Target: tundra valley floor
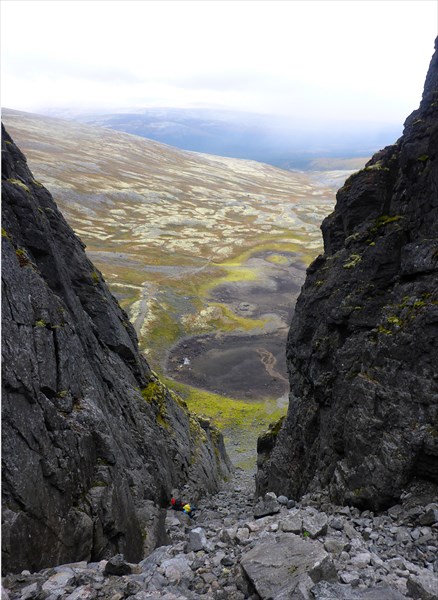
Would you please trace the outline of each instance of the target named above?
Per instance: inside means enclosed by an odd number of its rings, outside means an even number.
[[[86,245],[88,255],[103,274],[112,291],[128,314],[137,332],[141,348],[156,371],[179,383],[178,390],[190,403],[201,389],[206,390],[204,412],[213,404],[207,393],[223,397],[223,412],[211,415],[221,419],[226,406],[240,400],[259,407],[256,420],[261,428],[286,409],[288,386],[284,354],[285,342],[294,304],[304,280],[306,267],[323,248],[319,224],[333,209],[335,190],[351,171],[291,172],[253,161],[225,158],[180,150],[142,138],[106,129],[5,109],[2,114],[5,126],[27,156],[32,172],[51,192],[70,225]]]

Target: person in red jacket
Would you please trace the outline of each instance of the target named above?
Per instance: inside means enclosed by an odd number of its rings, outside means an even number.
[[[183,507],[185,503],[181,500],[174,497],[171,498],[171,503],[172,509],[176,510],[177,511],[183,511]]]

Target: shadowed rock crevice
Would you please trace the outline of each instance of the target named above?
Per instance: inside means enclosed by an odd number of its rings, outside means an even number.
[[[9,572],[31,570],[77,560],[96,560],[122,552],[131,560],[141,560],[164,536],[162,508],[173,488],[188,485],[193,498],[206,491],[214,492],[230,467],[221,436],[209,423],[190,415],[184,402],[159,382],[138,350],[136,334],[127,316],[110,293],[101,275],[85,255],[84,246],[65,221],[47,190],[32,177],[24,156],[3,129],[2,144],[2,348],[3,355],[2,426],[3,570]]]
[[[306,281],[298,300],[288,339],[287,358],[291,387],[289,413],[270,450],[262,443],[257,480],[258,492],[269,490],[298,497],[305,493],[328,488],[334,501],[378,510],[395,503],[403,490],[416,476],[437,483],[438,461],[438,382],[436,377],[438,320],[438,55],[436,51],[431,62],[420,107],[407,118],[402,137],[393,145],[378,152],[363,169],[349,178],[338,192],[335,211],[323,221],[324,255],[318,257],[308,269]]]

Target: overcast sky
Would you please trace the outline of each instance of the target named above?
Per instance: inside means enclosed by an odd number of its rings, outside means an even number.
[[[51,1],[1,0],[1,45],[2,55],[1,94],[2,106],[29,111],[67,107],[108,110],[156,106],[219,107],[313,119],[356,119],[400,124],[418,105],[438,30],[438,0],[306,0],[241,0],[183,0],[105,1],[65,0]]]

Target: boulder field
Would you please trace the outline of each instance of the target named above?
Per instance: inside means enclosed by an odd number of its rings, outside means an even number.
[[[320,493],[305,496],[298,502],[270,493],[257,499],[253,496],[254,480],[250,473],[237,469],[229,482],[223,484],[217,493],[202,497],[192,518],[168,508],[164,522],[167,542],[141,561],[133,563],[120,554],[97,562],[80,561],[33,573],[26,571],[3,578],[3,600],[92,600],[100,598],[143,600],[400,600],[405,598],[431,600],[438,599],[438,505],[420,488],[404,493],[400,503],[380,513],[332,504]]]

